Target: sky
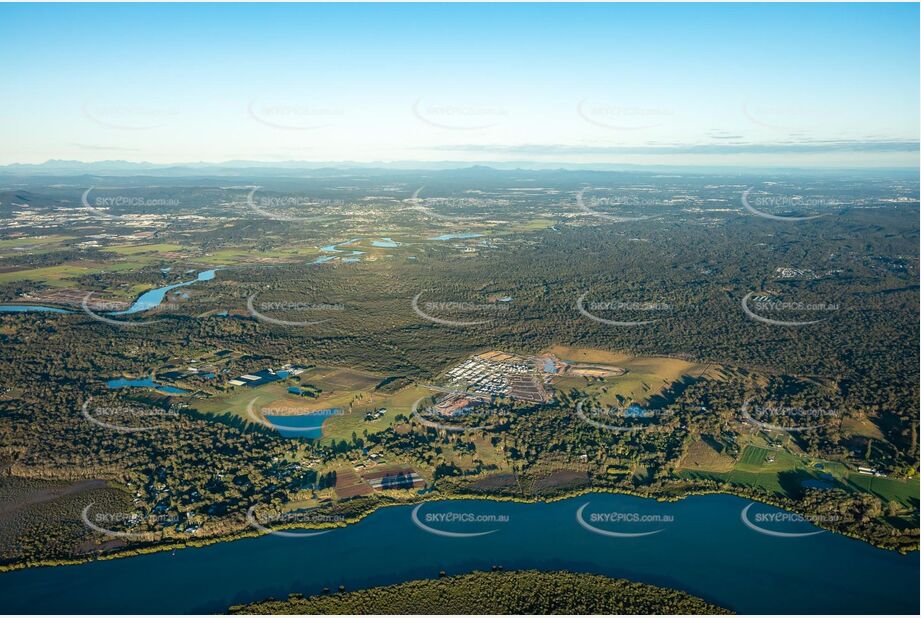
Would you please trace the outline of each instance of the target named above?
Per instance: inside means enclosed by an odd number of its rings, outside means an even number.
[[[155,163],[249,161],[379,162],[394,161],[523,161],[591,164],[846,167],[917,167],[919,160],[919,6],[915,4],[504,4],[428,5],[299,4],[1,5],[0,10],[0,69],[5,87],[0,102],[0,164],[43,162],[50,159],[147,161]]]

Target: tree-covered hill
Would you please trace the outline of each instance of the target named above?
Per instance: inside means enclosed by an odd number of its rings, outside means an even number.
[[[350,592],[304,597],[293,595],[286,601],[268,600],[259,603],[231,607],[230,613],[237,614],[471,614],[726,614],[727,610],[680,591],[596,575],[565,572],[515,571],[473,572],[434,580],[417,580],[395,585]]]

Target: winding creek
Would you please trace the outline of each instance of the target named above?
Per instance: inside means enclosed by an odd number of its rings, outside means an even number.
[[[112,312],[111,315],[128,315],[145,311],[155,308],[162,304],[168,292],[178,288],[187,286],[200,281],[208,281],[214,279],[216,270],[206,270],[198,273],[197,279],[173,284],[153,289],[141,294],[132,305],[127,310],[116,312]]]
[[[625,495],[592,494],[557,502],[532,504],[478,500],[449,500],[380,509],[357,524],[306,537],[267,535],[194,548],[71,566],[36,568],[0,574],[0,592],[9,613],[211,613],[224,611],[230,605],[272,597],[285,598],[290,591],[311,594],[345,585],[348,590],[436,576],[440,570],[453,574],[500,565],[506,569],[562,569],[621,577],[683,590],[743,613],[918,613],[919,554],[904,556],[798,522],[785,522],[785,512],[757,503],[742,516],[750,501],[727,495],[694,496],[669,504]],[[784,537],[759,532],[756,528],[783,532]]]
[[[129,315],[153,309],[161,305],[169,292],[175,289],[191,285],[197,282],[214,280],[217,269],[200,271],[194,280],[176,283],[152,289],[141,294],[127,310],[110,312],[109,315]],[[38,305],[26,305],[0,304],[0,313],[48,312],[53,313],[74,313],[74,311],[61,308]],[[161,269],[166,274],[170,269]]]

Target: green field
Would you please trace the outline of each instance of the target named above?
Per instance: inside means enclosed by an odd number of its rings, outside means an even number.
[[[0,272],[0,284],[14,281],[27,280],[43,282],[53,286],[64,286],[68,284],[63,280],[79,277],[83,275],[102,272],[103,268],[63,264],[62,265],[18,271]]]
[[[602,378],[589,378],[573,375],[563,375],[553,379],[554,386],[561,390],[579,389],[596,396],[600,404],[614,406],[635,403],[643,405],[685,377],[697,377],[707,369],[707,365],[685,361],[681,359],[661,356],[653,357],[643,357],[622,353],[591,349],[554,346],[548,350],[560,359],[572,363],[606,365],[620,367],[626,370],[625,375]],[[707,375],[715,375],[715,371]]]
[[[43,246],[57,244],[76,239],[75,237],[62,235],[49,235],[42,237],[24,237],[0,240],[0,249],[14,248],[28,246],[32,245],[37,246]]]
[[[78,262],[38,268],[0,272],[0,284],[15,281],[38,281],[54,287],[65,287],[73,285],[72,280],[82,276],[105,273],[128,272],[137,271],[150,264],[161,261],[160,257],[156,254],[133,255],[130,259],[102,264],[97,262]],[[142,285],[143,289],[150,289],[153,285]],[[111,290],[113,294],[124,293],[119,290]]]
[[[835,462],[821,462],[821,468],[811,465],[795,455],[783,450],[747,445],[733,469],[727,472],[694,468],[681,468],[678,475],[688,478],[708,479],[752,488],[759,487],[775,494],[793,497],[802,490],[802,481],[810,479],[825,481],[838,488],[850,491],[860,491],[874,494],[885,501],[895,501],[907,507],[914,507],[919,501],[919,485],[917,481],[893,479],[863,475],[848,469],[845,465]],[[832,479],[822,478],[822,473],[831,475]],[[767,457],[774,457],[774,462],[768,462]]]
[[[162,243],[154,243],[156,244],[136,245],[123,245],[106,247],[104,250],[122,255],[130,255],[148,253],[157,253],[176,252],[184,249],[181,245]]]
[[[895,501],[907,507],[915,507],[919,501],[919,483],[915,480],[905,480],[876,477],[853,472],[847,474],[847,480],[852,486],[876,495],[884,501]]]

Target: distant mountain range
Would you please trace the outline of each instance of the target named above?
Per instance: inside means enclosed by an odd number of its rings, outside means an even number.
[[[95,161],[91,162],[52,159],[40,164],[18,163],[0,166],[0,176],[69,176],[73,175],[178,177],[183,176],[226,176],[251,175],[256,170],[260,176],[324,175],[352,174],[358,171],[365,173],[384,173],[390,171],[429,171],[462,170],[478,172],[520,170],[581,171],[643,171],[665,173],[763,173],[778,174],[804,172],[821,175],[842,173],[875,176],[889,172],[917,174],[917,168],[895,168],[890,170],[857,168],[848,169],[764,168],[737,166],[688,166],[545,162],[523,161],[478,161],[474,162],[462,161],[324,162],[292,161],[270,162],[235,160],[216,163],[202,162],[188,162],[164,164],[118,160]]]

